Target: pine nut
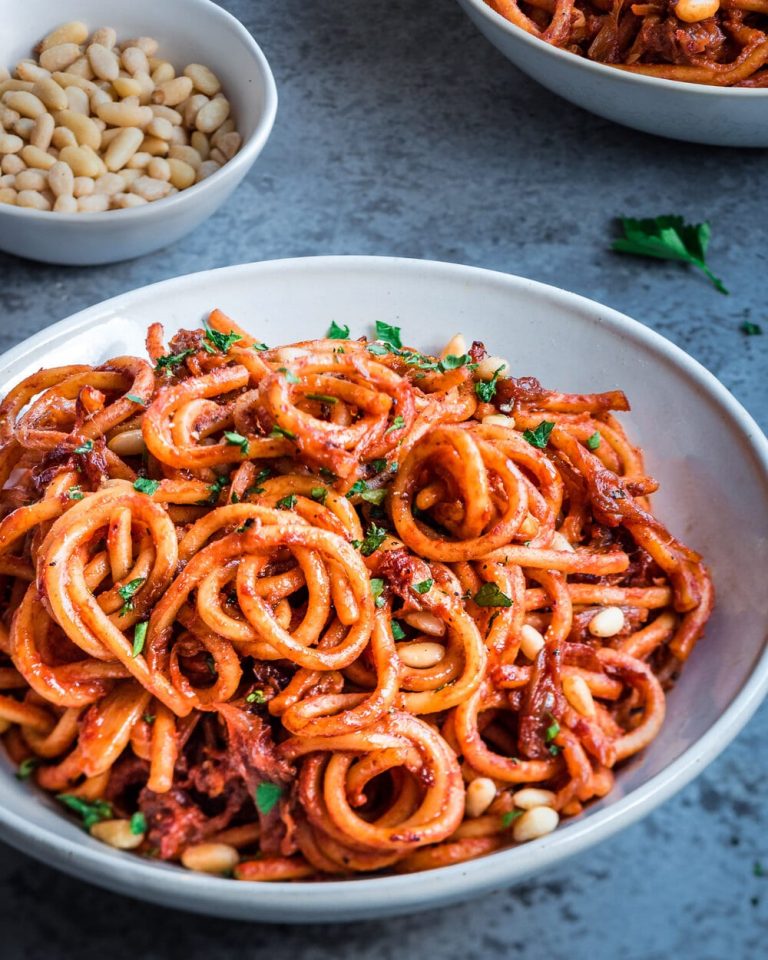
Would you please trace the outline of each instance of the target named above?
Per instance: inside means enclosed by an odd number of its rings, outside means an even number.
[[[130,192],[138,194],[148,201],[153,201],[158,200],[164,197],[169,193],[171,186],[168,182],[160,180],[147,176],[141,176],[134,181],[130,188]]]
[[[595,706],[591,691],[583,677],[575,674],[565,674],[562,683],[564,695],[577,712],[586,717],[591,718],[595,716]]]
[[[98,43],[94,42],[89,45],[86,51],[91,68],[96,76],[100,79],[108,81],[114,81],[119,75],[119,62],[112,50]]]
[[[465,337],[461,333],[457,333],[451,338],[440,353],[440,359],[445,359],[445,357],[450,355],[455,356],[464,356],[467,352],[467,345]]]
[[[70,167],[65,162],[57,161],[51,168],[48,173],[48,186],[56,197],[69,196],[73,194],[74,186],[74,176]]]
[[[118,77],[111,82],[114,89],[118,96],[122,98],[130,96],[140,97],[143,89],[142,85],[139,81],[132,77]]]
[[[130,819],[113,819],[98,822],[90,828],[90,834],[97,839],[117,849],[126,850],[136,849],[144,841],[144,833],[132,833]]]
[[[168,61],[161,61],[156,64],[150,61],[151,79],[156,86],[172,81],[177,76],[174,67]]]
[[[82,56],[68,67],[68,71],[73,74],[82,78],[82,79],[92,81],[94,76],[87,58],[88,57]]]
[[[221,169],[221,165],[213,160],[205,160],[200,165],[197,172],[197,182],[200,182],[215,173]]]
[[[14,154],[19,152],[24,145],[22,139],[16,135],[0,133],[0,154]]]
[[[146,205],[147,201],[142,197],[135,194],[127,193],[121,193],[115,195],[112,199],[114,208],[131,208]]]
[[[110,203],[110,198],[105,194],[100,194],[95,193],[79,198],[77,201],[78,212],[104,212],[109,209]]]
[[[121,62],[126,71],[133,76],[139,72],[149,74],[149,64],[145,52],[137,46],[125,48],[121,55]]]
[[[65,90],[51,78],[44,78],[36,81],[33,88],[32,93],[50,110],[62,110],[67,108],[68,104]]]
[[[58,111],[55,117],[56,123],[72,131],[79,146],[86,146],[96,151],[100,148],[102,135],[92,119],[82,113],[70,110]]]
[[[17,192],[14,188],[8,187],[2,187],[0,190],[0,204],[16,205],[17,201]]]
[[[164,156],[168,154],[170,148],[168,142],[155,137],[149,137],[145,136],[141,145],[141,150],[148,153],[153,156]]]
[[[11,78],[8,70],[4,67],[0,66],[0,83]]]
[[[210,159],[215,161],[222,166],[226,163],[226,158],[222,152],[222,151],[215,147],[210,151]]]
[[[615,636],[621,632],[624,627],[625,621],[624,614],[621,608],[614,606],[609,606],[598,612],[589,622],[588,629],[593,636],[601,638],[609,638]]]
[[[564,552],[568,552],[572,553],[575,552],[571,543],[560,533],[556,531],[552,536],[551,547],[552,549]]]
[[[192,80],[195,89],[204,94],[210,97],[221,91],[221,83],[214,73],[206,66],[201,64],[191,63],[183,71],[184,75]]]
[[[556,801],[556,794],[552,791],[539,788],[523,788],[514,794],[513,799],[515,806],[520,809],[527,810],[536,807],[553,807]]]
[[[240,860],[239,853],[234,847],[221,843],[202,843],[189,846],[181,854],[181,862],[186,868],[194,871],[218,875],[231,872]]]
[[[398,643],[397,648],[398,655],[403,665],[416,669],[426,669],[434,666],[442,661],[445,656],[445,648],[439,643],[425,641],[421,642]]]
[[[195,183],[196,175],[195,169],[189,164],[179,159],[172,158],[167,161],[170,173],[170,181],[173,186],[180,190],[184,190]]]
[[[47,111],[36,119],[30,135],[30,143],[42,150],[47,150],[51,144],[52,137],[55,127],[55,123],[53,117]]]
[[[482,425],[500,426],[513,429],[515,425],[514,419],[508,416],[501,414],[493,414],[482,417]]]
[[[134,157],[144,138],[143,132],[138,127],[123,127],[109,144],[104,155],[104,161],[108,170],[114,172],[121,169]]]
[[[427,611],[415,611],[405,614],[403,619],[414,629],[429,636],[441,637],[444,636],[446,629],[445,623],[433,614]]]
[[[128,430],[117,434],[108,442],[107,447],[119,456],[138,456],[144,454],[146,450],[142,432],[139,428],[135,430]]]
[[[6,174],[16,174],[27,168],[26,166],[21,158],[16,154],[7,153],[9,154],[4,155],[0,161],[0,170]]]
[[[37,190],[19,190],[17,197],[17,205],[21,207],[26,207],[41,210],[51,210],[51,205],[47,199]]]
[[[185,100],[192,94],[192,81],[187,77],[176,77],[158,84],[155,91],[152,96],[152,102],[173,107]]]
[[[123,182],[126,191],[137,178],[142,175],[142,170],[137,169],[123,168],[118,174]],[[149,154],[145,156],[149,158]]]
[[[674,15],[679,19],[688,23],[696,23],[714,16],[720,8],[720,0],[678,0],[673,9]]]
[[[508,361],[502,357],[492,356],[488,356],[479,362],[475,372],[479,380],[486,381],[490,381],[494,376],[497,370],[501,369],[499,376],[508,376],[509,366]]]
[[[77,141],[72,131],[64,127],[58,126],[54,128],[52,139],[52,145],[60,150],[67,146],[77,146]]]
[[[161,104],[151,104],[150,107],[154,116],[168,121],[171,125],[176,126],[181,125],[183,121],[182,114],[175,109]]]
[[[30,118],[22,117],[13,124],[13,132],[24,140],[29,140],[34,127],[35,121]]]
[[[520,630],[520,651],[530,660],[534,660],[545,646],[545,639],[541,633],[531,625],[525,623]]]
[[[151,110],[147,107],[122,102],[120,103],[102,103],[97,108],[97,116],[110,126],[129,127],[138,127],[143,129],[153,118]]]
[[[203,161],[201,155],[192,147],[180,145],[172,145],[169,151],[169,158],[181,160],[191,166],[197,171],[200,167]]]
[[[40,169],[48,170],[56,162],[54,158],[39,148],[28,144],[21,149],[21,156],[27,166]]]
[[[121,177],[116,173],[109,172],[98,177],[95,182],[94,189],[94,194],[103,194],[111,196],[124,190],[124,183]]]
[[[49,78],[51,74],[32,60],[21,60],[16,67],[16,76],[20,79],[34,83],[39,80]]]
[[[147,57],[152,57],[157,53],[159,45],[155,39],[148,37],[140,37],[128,42],[128,45],[137,47],[143,51]]]
[[[89,94],[84,90],[78,87],[71,86],[66,89],[66,94],[69,110],[82,115],[88,115],[90,111],[90,99]],[[95,93],[90,96],[95,96]]]
[[[224,135],[218,139],[217,146],[227,161],[231,159],[240,149],[242,142],[242,136],[238,133],[234,131]]]
[[[101,174],[103,165],[98,156],[85,146],[66,147],[61,150],[60,159],[71,167],[75,177],[86,177],[95,178]]]
[[[42,114],[46,112],[46,108],[43,102],[32,92],[20,91],[10,91],[3,94],[3,101],[9,108],[18,112],[20,116],[35,119]]]
[[[158,157],[153,157],[148,165],[147,170],[148,175],[153,178],[159,180],[166,181],[170,181],[171,171],[170,166],[165,159]]]
[[[212,100],[200,108],[195,119],[195,125],[198,130],[204,133],[211,133],[218,129],[227,119],[231,109],[229,101],[223,97],[219,97]]]
[[[173,126],[171,134],[168,140],[169,145],[188,145],[189,141],[189,137],[186,129],[182,126]]]
[[[196,130],[192,132],[190,139],[190,145],[199,155],[197,165],[199,166],[200,162],[209,158],[210,146],[207,136],[199,131]]]
[[[4,127],[7,131],[16,122],[20,119],[20,115],[16,111],[12,110],[0,101],[0,126]]]
[[[147,134],[165,140],[169,140],[173,134],[174,126],[165,118],[155,116],[147,126],[146,130]]]
[[[62,195],[57,197],[53,206],[53,212],[70,213],[74,213],[78,212],[78,202],[72,195]]]
[[[150,153],[139,151],[133,155],[126,165],[127,168],[133,170],[143,170],[147,168],[153,157]]]
[[[15,187],[16,177],[15,175],[9,174],[0,176],[0,188],[4,188]]]
[[[513,823],[513,837],[516,842],[525,842],[542,837],[554,831],[559,822],[559,817],[556,811],[547,806],[540,806],[529,809]]]
[[[229,133],[234,131],[234,120],[230,117],[211,135],[211,146],[214,147],[218,146],[220,138]]]
[[[19,191],[28,190],[41,191],[45,189],[47,182],[45,174],[39,170],[25,170],[16,175],[14,187]]]
[[[74,43],[66,42],[47,48],[41,52],[39,59],[39,65],[52,73],[56,71],[64,71],[71,67],[77,61],[80,56],[80,46]]]
[[[476,818],[485,813],[495,798],[497,793],[496,785],[492,779],[485,777],[479,777],[469,783],[466,789],[465,802],[465,808],[467,815],[471,818]]]
[[[88,36],[88,29],[86,25],[79,21],[70,21],[59,26],[45,36],[40,45],[40,50],[44,51],[63,43],[69,43],[77,45],[85,42]]]
[[[148,73],[142,71],[138,71],[133,75],[133,79],[140,85],[141,89],[139,96],[139,101],[142,106],[151,105],[151,97],[154,90],[154,83]]]
[[[115,30],[110,27],[101,27],[94,31],[91,37],[91,43],[102,45],[111,51],[116,44],[117,40],[117,35]]]
[[[524,519],[518,530],[518,534],[528,539],[533,539],[539,531],[539,521],[529,513]]]
[[[89,96],[89,105],[91,113],[96,114],[99,105],[106,103],[113,102],[113,97],[106,91],[98,88]],[[103,125],[105,123],[97,117],[95,121],[93,121]]]
[[[78,198],[90,195],[94,192],[95,181],[92,177],[86,176],[75,176],[73,180],[73,197]]]

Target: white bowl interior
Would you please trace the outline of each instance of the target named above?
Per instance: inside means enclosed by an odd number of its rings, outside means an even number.
[[[113,851],[83,834],[46,798],[30,799],[31,787],[15,781],[5,760],[0,771],[0,820],[10,841],[70,871],[135,895],[218,914],[266,920],[342,919],[403,912],[452,900],[520,879],[606,836],[640,816],[697,774],[735,735],[758,704],[768,682],[764,574],[768,558],[768,446],[758,427],[715,379],[681,351],[651,331],[598,304],[531,281],[456,265],[372,258],[321,258],[256,264],[193,275],[139,290],[84,311],[12,350],[0,364],[2,390],[45,363],[95,362],[126,352],[142,351],[147,323],[160,320],[169,331],[198,324],[210,308],[219,307],[266,342],[275,344],[324,334],[331,320],[350,325],[353,336],[371,332],[375,319],[401,325],[406,343],[435,351],[457,330],[508,357],[516,375],[537,375],[546,386],[582,392],[621,388],[627,392],[634,410],[625,417],[631,436],[646,449],[648,471],[662,481],[655,508],[675,533],[703,554],[712,569],[717,592],[717,608],[705,636],[668,699],[668,717],[661,733],[648,750],[620,772],[616,788],[604,801],[542,840],[472,862],[423,875],[316,884],[238,884],[174,870],[172,885],[168,868]]]

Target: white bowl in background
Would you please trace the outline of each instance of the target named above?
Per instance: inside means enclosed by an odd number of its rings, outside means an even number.
[[[117,31],[118,41],[138,36],[153,36],[160,44],[159,55],[172,62],[178,70],[192,62],[207,64],[220,79],[243,143],[239,152],[217,172],[200,183],[167,198],[140,207],[96,213],[63,214],[0,204],[0,250],[33,260],[70,265],[94,265],[133,258],[171,244],[198,226],[223,204],[247,174],[266,143],[274,122],[277,106],[275,82],[267,60],[252,36],[238,20],[210,0],[35,0],[31,3],[0,0],[0,65],[12,69],[20,59],[30,57],[32,49],[53,27],[71,20],[82,20],[92,29],[109,25]]]
[[[668,699],[668,716],[660,734],[647,750],[618,771],[616,787],[609,795],[544,838],[471,861],[418,874],[311,883],[251,883],[211,877],[113,849],[84,834],[50,797],[14,777],[11,763],[0,755],[0,835],[19,849],[69,873],[122,893],[200,913],[271,922],[339,921],[411,912],[468,898],[519,881],[597,843],[642,817],[692,779],[732,740],[754,712],[768,688],[766,569],[768,565],[768,443],[756,424],[714,376],[674,345],[635,321],[593,301],[530,280],[453,264],[368,257],[327,257],[265,262],[204,272],[160,283],[114,298],[53,325],[0,357],[0,393],[41,366],[100,361],[131,352],[143,353],[146,325],[161,318],[169,332],[196,325],[216,306],[272,345],[324,335],[331,321],[349,325],[353,336],[372,332],[376,319],[402,326],[405,342],[435,352],[457,330],[512,359],[515,374],[535,375],[547,386],[573,392],[625,389],[634,409],[624,419],[631,437],[645,449],[649,471],[662,482],[655,508],[674,532],[703,554],[713,573],[718,603],[708,628]],[[649,863],[664,850],[649,850]]]
[[[655,78],[629,72],[576,55],[541,40],[514,25],[495,11],[483,0],[457,0],[486,38],[514,65],[551,91],[582,108],[607,119],[648,133],[690,142],[729,147],[768,147],[768,89],[727,88]]]

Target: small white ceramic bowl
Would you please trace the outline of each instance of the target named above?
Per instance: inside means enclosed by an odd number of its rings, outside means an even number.
[[[13,776],[13,767],[0,748],[0,835],[19,849],[69,873],[129,895],[201,913],[269,922],[329,922],[412,912],[468,898],[525,879],[606,838],[645,815],[698,774],[745,725],[768,689],[766,570],[768,563],[768,443],[758,427],[716,378],[673,344],[635,321],[593,301],[530,280],[454,264],[367,257],[329,257],[246,264],[175,279],[127,293],[54,324],[0,358],[0,393],[42,366],[96,362],[128,353],[143,353],[147,324],[162,317],[167,333],[199,323],[215,305],[270,345],[322,336],[332,320],[350,326],[353,336],[372,333],[376,319],[400,325],[406,342],[434,353],[457,331],[512,359],[516,375],[535,375],[548,387],[576,392],[620,388],[627,392],[633,411],[623,419],[630,435],[646,452],[649,472],[662,482],[653,504],[672,530],[704,555],[712,571],[718,603],[706,632],[670,695],[665,725],[648,749],[618,770],[615,790],[546,837],[475,860],[422,873],[309,883],[251,883],[213,877],[116,850],[85,834],[51,797]],[[660,842],[648,852],[648,868],[665,855]]]
[[[20,59],[31,56],[31,50],[53,27],[71,20],[83,20],[92,30],[105,25],[116,29],[119,41],[138,36],[153,36],[160,44],[159,54],[179,69],[192,61],[209,66],[220,79],[244,143],[239,151],[222,169],[200,183],[167,198],[141,207],[97,213],[62,214],[0,204],[0,250],[35,260],[70,265],[93,265],[133,258],[171,244],[198,226],[225,202],[246,175],[263,148],[272,129],[277,107],[277,92],[268,61],[251,35],[232,15],[208,0],[36,0],[27,4],[12,0],[0,0],[0,65],[12,69]]]
[[[609,120],[649,133],[680,140],[711,145],[737,147],[768,147],[768,89],[724,88],[649,77],[628,72],[575,55],[536,38],[509,22],[482,0],[457,0],[485,37],[512,63],[545,87],[574,104]]]

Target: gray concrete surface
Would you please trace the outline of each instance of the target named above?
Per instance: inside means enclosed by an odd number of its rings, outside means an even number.
[[[201,269],[252,260],[326,253],[389,254],[465,262],[526,275],[585,294],[633,315],[681,345],[718,376],[765,427],[768,422],[768,328],[765,227],[759,196],[765,153],[700,147],[652,138],[602,121],[564,103],[520,74],[480,37],[451,0],[397,0],[376,4],[330,0],[231,0],[223,4],[247,24],[270,59],[279,86],[280,106],[274,134],[249,179],[218,215],[177,246],[132,262],[91,269],[45,267],[0,255],[0,349],[4,349],[62,316],[138,285]],[[300,928],[258,926],[191,917],[97,891],[0,846],[0,956],[5,960],[176,960],[229,960],[242,957],[276,960],[399,960],[515,957],[521,960],[756,960],[767,955],[768,877],[755,876],[755,862],[768,866],[768,773],[765,706],[734,745],[695,783],[644,822],[523,887],[422,916],[347,926]],[[711,262],[733,293],[721,297],[700,276],[677,265],[614,256],[606,250],[618,214],[647,216],[671,212],[712,223]],[[746,337],[738,328],[745,318],[763,324],[764,336]]]

